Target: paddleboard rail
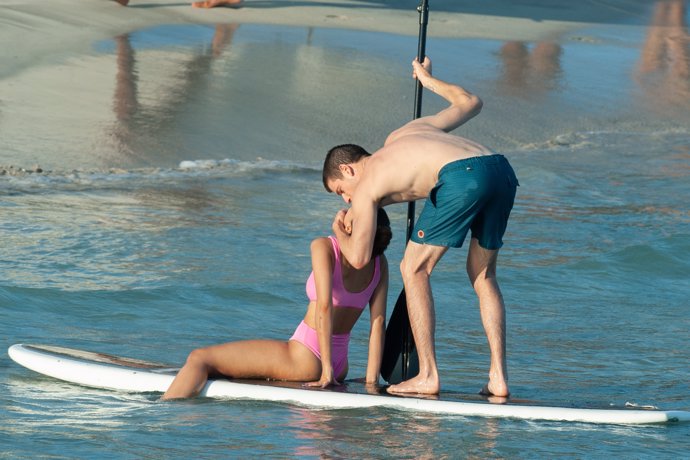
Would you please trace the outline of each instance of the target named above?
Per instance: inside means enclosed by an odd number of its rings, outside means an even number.
[[[513,403],[497,404],[486,402],[447,400],[449,396],[442,393],[439,399],[395,396],[382,393],[353,392],[346,389],[312,389],[279,382],[256,382],[220,379],[208,381],[200,396],[212,398],[255,400],[295,404],[301,406],[322,409],[345,409],[378,407],[450,416],[485,417],[602,424],[631,425],[690,422],[690,411],[631,408],[583,408]],[[175,377],[177,369],[163,364],[99,353],[42,345],[16,344],[9,347],[8,355],[17,363],[35,372],[61,380],[89,387],[131,392],[164,392]]]

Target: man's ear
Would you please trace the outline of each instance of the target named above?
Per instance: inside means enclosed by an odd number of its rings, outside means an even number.
[[[354,176],[354,169],[351,164],[340,164],[339,167],[340,172],[346,177],[350,177]]]

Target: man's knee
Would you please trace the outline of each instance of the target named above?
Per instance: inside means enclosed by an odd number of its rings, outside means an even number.
[[[407,279],[409,272],[410,274],[409,265],[404,257],[401,261],[399,266],[402,279],[404,280]]]
[[[418,261],[414,260],[409,257],[403,257],[403,258],[400,264],[400,269],[401,275],[403,280],[411,279],[420,276],[428,276],[430,275],[424,266],[420,265]]]
[[[473,285],[477,282],[481,282],[488,280],[495,279],[496,275],[496,270],[498,250],[491,250],[485,249],[478,245],[478,241],[473,237],[468,254],[466,266],[468,277]]]
[[[496,264],[484,265],[479,266],[477,265],[472,265],[468,260],[467,267],[467,271],[468,277],[472,285],[479,283],[489,282],[489,280],[494,280],[496,277]]]

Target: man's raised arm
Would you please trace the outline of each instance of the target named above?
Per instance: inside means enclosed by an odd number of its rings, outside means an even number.
[[[401,135],[405,134],[408,128],[417,128],[425,125],[448,132],[457,128],[478,114],[481,110],[483,103],[480,98],[458,85],[445,82],[431,75],[431,61],[426,57],[422,66],[417,60],[413,60],[413,76],[419,80],[423,87],[439,95],[450,103],[449,107],[434,115],[426,116],[410,122],[392,133],[386,141],[387,144]]]

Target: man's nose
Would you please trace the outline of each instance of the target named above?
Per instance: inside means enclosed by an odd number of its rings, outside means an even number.
[[[342,197],[345,202],[345,203],[350,204],[351,202],[351,197],[347,194],[342,194]]]

